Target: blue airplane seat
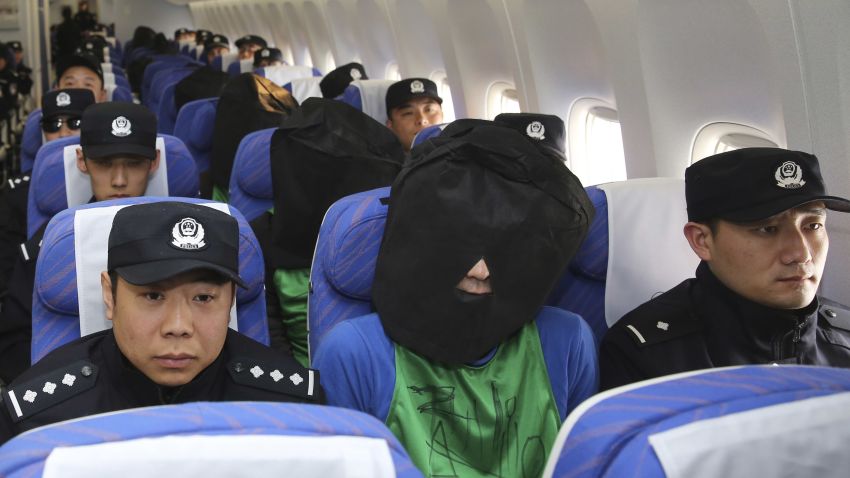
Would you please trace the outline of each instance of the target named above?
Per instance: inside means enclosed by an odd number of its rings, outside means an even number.
[[[311,268],[311,286],[308,302],[309,351],[316,351],[323,336],[341,321],[372,313],[371,288],[374,277],[375,264],[383,235],[387,211],[386,203],[390,193],[389,186],[348,196],[334,203],[327,211],[321,225]]]
[[[20,167],[22,172],[27,172],[32,170],[36,155],[43,142],[43,135],[40,124],[42,116],[42,111],[40,108],[32,111],[27,117],[22,134],[20,158]]]
[[[633,476],[642,478],[728,476],[842,476],[850,465],[850,458],[841,448],[850,437],[850,369],[789,365],[754,365],[703,370],[678,374],[628,385],[600,393],[584,402],[569,415],[557,437],[543,476],[585,478]]]
[[[238,61],[238,53],[235,52],[231,53],[227,53],[214,57],[210,65],[213,69],[217,71],[221,71],[227,73],[229,66],[233,63]]]
[[[429,139],[440,135],[443,130],[448,124],[447,122],[442,124],[432,125],[425,128],[419,131],[415,136],[412,143],[412,147],[415,147]]]
[[[211,158],[212,139],[218,98],[214,97],[191,101],[185,104],[179,111],[175,122],[174,135],[183,140],[196,162],[198,173],[209,171]]]
[[[193,402],[182,404],[140,408],[95,415],[41,427],[12,439],[3,448],[4,459],[0,464],[0,475],[12,478],[47,476],[48,468],[82,476],[107,476],[131,469],[147,476],[166,474],[191,474],[220,477],[235,473],[241,476],[362,476],[410,478],[423,477],[397,439],[383,423],[368,414],[338,407],[272,402]],[[110,456],[106,470],[98,456]],[[256,458],[251,458],[257,447],[262,449]]]
[[[269,337],[264,294],[264,261],[259,244],[249,224],[238,210],[225,204],[197,198],[144,196],[106,201],[83,205],[62,211],[53,218],[46,229],[36,267],[33,297],[33,329],[31,353],[33,364],[52,350],[79,337],[103,330],[112,325],[106,320],[99,277],[101,271],[106,270],[108,237],[114,215],[120,207],[133,204],[167,201],[178,201],[199,204],[210,204],[235,217],[239,223],[240,236],[239,259],[239,274],[249,287],[236,287],[236,312],[231,314],[231,327],[259,342],[269,345]]]
[[[198,63],[179,55],[154,55],[151,63],[146,66],[143,75],[141,90],[141,94],[143,99],[150,94],[154,79],[160,71],[180,68],[189,65]]]
[[[117,74],[118,73],[113,73],[114,81],[117,86],[120,86],[130,90],[131,88],[130,84],[128,80],[125,76]]]
[[[63,210],[89,201],[92,195],[88,176],[80,172],[74,164],[75,158],[75,150],[73,146],[79,144],[79,137],[59,139],[49,143],[39,151],[32,173],[28,200],[27,223],[27,236],[31,237],[52,217]],[[147,195],[197,197],[199,193],[199,178],[194,159],[184,143],[176,136],[160,135],[157,141],[157,147],[161,152],[160,168],[149,181]],[[66,169],[72,173],[66,176]]]
[[[142,96],[142,103],[155,113],[159,110],[159,103],[162,98],[162,94],[167,86],[172,83],[176,83],[197,70],[195,66],[180,66],[182,67],[165,69],[161,70],[154,75],[148,94]]]
[[[171,82],[163,91],[159,103],[157,117],[157,129],[159,134],[173,134],[177,115],[177,111],[174,99],[175,89],[178,82]]]
[[[321,77],[308,77],[306,78],[296,78],[285,84],[284,88],[288,90],[296,100],[300,104],[310,97],[315,97],[322,98],[323,96],[320,87]]]
[[[235,155],[229,187],[229,203],[241,211],[249,222],[273,207],[273,190],[270,161],[270,144],[271,138],[276,128],[270,128],[253,132],[245,136],[241,141]]]
[[[132,93],[129,88],[125,88],[120,86],[115,85],[111,85],[106,87],[107,95],[107,101],[112,101],[133,102],[133,97]]]
[[[687,221],[683,178],[642,178],[605,184],[585,188],[597,211],[587,237],[545,304],[578,313],[587,321],[599,343],[607,330],[624,315],[639,305],[694,275],[699,259],[690,248],[681,230]]]
[[[337,99],[342,101],[350,105],[368,115],[383,125],[386,124],[387,119],[386,104],[386,90],[396,81],[390,80],[356,80],[351,82]]]
[[[238,76],[243,73],[253,72],[253,59],[249,59],[241,60],[236,59],[227,66],[226,70],[225,70],[230,77],[234,77]]]
[[[258,75],[266,78],[278,85],[282,87],[296,78],[301,78],[322,77],[321,73],[315,68],[306,66],[280,65],[258,68],[253,72]]]

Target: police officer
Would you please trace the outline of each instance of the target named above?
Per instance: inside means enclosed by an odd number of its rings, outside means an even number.
[[[246,35],[236,40],[235,45],[237,47],[239,60],[254,59],[255,52],[268,46],[266,40],[259,36],[255,35]]]
[[[216,34],[207,38],[204,44],[204,49],[202,55],[205,60],[207,65],[211,65],[214,58],[229,53],[229,42],[228,38],[222,35]]]
[[[363,66],[360,63],[352,62],[341,66],[326,74],[320,82],[320,88],[323,98],[333,99],[342,94],[346,88],[352,81],[369,79]]]
[[[21,95],[26,96],[30,94],[33,83],[31,78],[32,70],[24,64],[24,52],[23,47],[20,41],[12,41],[7,44],[13,51],[18,79],[18,91]]]
[[[113,328],[86,336],[54,350],[2,391],[0,411],[0,443],[25,430],[55,422],[93,414],[138,407],[199,401],[263,401],[323,403],[324,399],[317,371],[303,368],[293,360],[228,328],[237,286],[245,286],[238,274],[239,235],[237,221],[230,215],[206,206],[176,202],[160,202],[128,206],[116,213],[108,240],[107,270],[101,273],[102,295]]]
[[[811,154],[774,148],[750,148],[723,153],[703,159],[686,169],[686,196],[689,222],[683,227],[686,240],[701,260],[694,279],[689,279],[624,316],[604,337],[600,351],[602,388],[607,388],[673,373],[714,367],[749,364],[784,363],[850,367],[850,312],[818,300],[816,292],[824,271],[828,248],[826,209],[850,212],[850,200],[827,195],[817,158]]]
[[[386,95],[386,106],[388,118],[386,124],[396,135],[406,151],[410,151],[415,134],[430,125],[443,123],[442,98],[438,95],[436,83],[426,78],[409,78],[392,84],[388,89]]]
[[[281,49],[265,47],[258,50],[253,53],[253,64],[254,68],[262,68],[272,66],[283,65],[283,57]]]

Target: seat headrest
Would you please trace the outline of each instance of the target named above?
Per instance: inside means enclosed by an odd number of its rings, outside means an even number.
[[[322,77],[310,77],[308,78],[298,78],[294,79],[283,87],[287,88],[299,104],[308,98],[313,97],[322,98],[322,93],[319,85],[321,81]]]
[[[258,69],[257,73],[273,82],[281,87],[297,78],[307,78],[317,76],[314,68],[306,66],[277,65]]]
[[[570,264],[570,270],[579,275],[601,282],[605,282],[608,266],[608,211],[607,200],[604,191],[595,186],[585,188],[596,212],[594,218],[589,228],[587,236],[572,260]]]
[[[386,93],[388,88],[395,82],[392,80],[354,80],[346,88],[340,99],[350,105],[360,110],[374,119],[384,126],[387,120],[386,101]]]
[[[418,146],[420,144],[431,138],[439,136],[442,131],[450,123],[442,123],[444,124],[432,125],[427,127],[421,130],[415,135],[412,143],[412,147]]]

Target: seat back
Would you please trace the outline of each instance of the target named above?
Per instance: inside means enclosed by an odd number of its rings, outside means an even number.
[[[760,476],[843,476],[850,465],[850,456],[842,448],[850,437],[850,370],[824,367],[790,366],[745,366],[696,371],[636,383],[601,393],[585,401],[568,416],[555,442],[543,476],[589,478],[613,476],[667,477]]]
[[[114,215],[121,208],[133,204],[167,201],[177,201],[211,205],[237,218],[240,234],[239,259],[239,273],[249,287],[236,287],[236,308],[231,313],[231,327],[261,343],[269,344],[264,295],[264,264],[261,249],[248,223],[238,210],[225,204],[193,198],[154,197],[146,196],[93,203],[66,210],[56,215],[46,229],[36,268],[33,299],[33,316],[32,355],[33,363],[55,348],[74,339],[108,328],[112,325],[106,320],[99,277],[101,271],[106,270],[108,237]]]
[[[238,53],[234,52],[235,53],[226,53],[215,57],[209,66],[218,71],[227,72],[231,64],[238,61]]]
[[[309,77],[305,78],[295,78],[284,86],[300,104],[308,98],[313,97],[323,98],[320,86],[319,87],[322,77]]]
[[[348,196],[334,203],[328,210],[321,225],[311,268],[311,286],[308,302],[308,316],[309,346],[311,351],[316,350],[324,335],[339,322],[372,313],[371,288],[374,277],[375,264],[384,230],[390,188],[385,187]]]
[[[404,449],[386,426],[374,417],[361,412],[336,407],[301,404],[264,402],[195,402],[182,404],[133,409],[91,416],[46,426],[14,438],[3,447],[4,460],[0,463],[0,475],[11,478],[51,476],[58,471],[64,476],[159,476],[163,475],[220,476],[388,477],[413,478],[422,476]]]
[[[209,171],[212,145],[212,140],[216,111],[218,103],[218,97],[196,100],[186,103],[178,112],[174,128],[174,135],[182,140],[194,158],[199,173]]]
[[[176,83],[192,73],[197,69],[195,66],[187,66],[162,70],[154,75],[148,95],[143,97],[143,103],[152,111],[157,112],[164,90],[169,84]]]
[[[412,147],[415,147],[429,139],[440,135],[445,128],[449,123],[442,123],[444,124],[432,125],[427,127],[419,131],[414,137],[412,143]]]
[[[36,155],[43,142],[43,135],[40,124],[42,116],[42,111],[40,108],[32,111],[27,117],[22,134],[20,158],[20,167],[22,172],[27,172],[32,170]]]
[[[165,87],[161,94],[159,101],[157,117],[157,129],[159,134],[173,134],[175,124],[177,115],[177,111],[174,99],[175,89],[177,82],[172,82]]]
[[[271,138],[276,128],[269,128],[250,133],[242,139],[235,155],[229,186],[229,203],[241,211],[250,222],[255,218],[273,206],[273,191],[270,160],[270,144]]]
[[[351,82],[338,99],[352,106],[368,115],[383,125],[387,122],[386,99],[387,88],[395,82],[392,80],[381,80],[355,80]]]
[[[110,86],[106,87],[107,95],[107,101],[133,102],[133,98],[132,93],[130,89],[115,85]]]
[[[143,74],[141,90],[143,100],[150,94],[154,78],[160,71],[177,68],[189,64],[195,64],[197,63],[181,55],[155,55],[152,62],[146,66]]]
[[[599,341],[610,327],[631,310],[693,275],[700,260],[690,248],[682,232],[687,219],[683,180],[675,178],[643,178],[592,186],[586,189],[596,209],[596,213],[587,237],[546,304],[575,312],[585,318]]]
[[[52,217],[59,212],[70,207],[86,203],[92,197],[91,186],[88,177],[77,169],[75,151],[80,138],[72,137],[53,141],[40,150],[33,170],[28,201],[27,233],[29,238]],[[147,194],[169,196],[197,197],[199,193],[199,178],[194,160],[183,142],[178,138],[162,134],[157,140],[157,147],[160,151],[160,166],[149,181]]]
[[[297,78],[301,78],[320,77],[321,75],[317,69],[306,66],[278,65],[262,68],[258,68],[255,72],[259,75],[268,79],[278,85],[282,87]]]
[[[238,76],[243,73],[253,72],[253,59],[246,59],[244,60],[237,60],[230,63],[224,71],[226,71],[230,77]]]

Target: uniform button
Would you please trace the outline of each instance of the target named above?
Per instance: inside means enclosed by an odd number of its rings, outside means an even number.
[[[835,318],[837,317],[837,313],[834,310],[830,309],[824,309],[824,312],[827,317],[831,318]]]
[[[87,365],[86,365],[81,368],[81,375],[85,377],[88,377],[92,375],[93,371],[91,367]]]
[[[238,362],[233,365],[233,370],[237,373],[241,373],[244,369],[244,367],[242,363],[240,362]]]

